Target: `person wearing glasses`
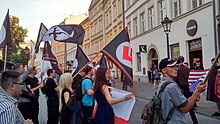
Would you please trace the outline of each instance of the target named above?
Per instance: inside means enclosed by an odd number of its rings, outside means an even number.
[[[23,118],[19,111],[17,107],[18,100],[17,100],[22,93],[22,87],[23,83],[22,82],[22,78],[20,77],[20,73],[14,70],[6,70],[8,71],[3,71],[1,75],[0,82],[1,89],[0,92],[0,123],[3,124],[33,124],[31,120],[23,120]]]

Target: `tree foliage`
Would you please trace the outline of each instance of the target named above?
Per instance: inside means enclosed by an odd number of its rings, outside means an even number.
[[[28,30],[23,28],[23,27],[19,25],[19,18],[15,16],[10,17],[10,26],[12,42],[12,48],[9,48],[7,54],[7,61],[14,63],[24,63],[24,60],[27,59],[28,56],[25,53],[24,48],[22,48],[21,49],[20,44],[24,42],[24,40],[27,35]]]

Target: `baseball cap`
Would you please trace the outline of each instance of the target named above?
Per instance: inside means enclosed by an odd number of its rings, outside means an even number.
[[[161,60],[159,64],[159,69],[161,70],[166,67],[171,67],[176,65],[177,63],[177,61],[167,58],[165,58]]]

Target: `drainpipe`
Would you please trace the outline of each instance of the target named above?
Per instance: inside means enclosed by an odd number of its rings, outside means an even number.
[[[214,32],[214,42],[215,46],[214,44],[215,50],[215,55],[217,55],[218,49],[219,43],[218,45],[217,38],[217,31],[218,33],[218,37],[219,37],[220,35],[219,23],[218,21],[218,25],[217,27],[216,24],[216,7],[215,0],[212,0],[213,10],[213,18]],[[220,39],[218,38],[218,40],[219,42]],[[217,29],[218,26],[218,30]]]
[[[122,9],[123,21],[123,28],[125,28],[125,13],[124,0],[122,0]]]

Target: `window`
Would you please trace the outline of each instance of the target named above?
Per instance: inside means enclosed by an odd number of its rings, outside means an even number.
[[[117,36],[117,28],[115,28],[114,31],[114,37]]]
[[[118,14],[120,15],[122,12],[122,1],[120,0],[118,0]]]
[[[136,2],[138,0],[132,0],[132,4]]]
[[[96,22],[95,25],[95,33],[94,31],[95,35],[98,31],[98,26]]]
[[[131,38],[131,22],[128,22],[127,25],[129,35]]]
[[[137,60],[136,58],[137,62],[137,71],[141,71],[141,55],[139,51],[137,54],[136,52],[136,54]]]
[[[90,30],[87,30],[87,37],[89,40],[90,36]]]
[[[93,30],[93,26],[91,24],[91,36],[95,35],[94,34]]]
[[[99,49],[99,44],[98,40],[95,44],[95,49],[94,53],[98,52],[96,51],[101,49]]]
[[[172,6],[173,12],[173,18],[176,18],[177,16],[181,15],[181,0],[173,0]]]
[[[153,28],[155,25],[155,21],[154,17],[155,19],[154,14],[154,7],[153,6],[148,9],[148,14],[149,18],[148,16],[149,21],[148,25],[149,23],[149,29]]]
[[[146,32],[145,31],[146,27],[145,14],[144,12],[140,14],[140,33]]]
[[[102,31],[103,26],[102,28],[103,25],[102,24],[102,19],[99,19],[99,31]]]
[[[112,14],[110,9],[109,14],[109,25],[111,25],[112,21]]]
[[[106,14],[106,29],[108,26],[108,14]]]
[[[117,18],[117,9],[116,4],[114,4],[113,9],[113,20]]]
[[[173,59],[177,60],[180,54],[179,44],[174,44],[176,45],[172,45],[171,48],[171,55],[172,59]]]
[[[203,0],[191,0],[191,5],[192,9],[193,9],[202,5],[203,4]]]
[[[126,0],[127,10],[129,8],[131,4],[130,5],[130,0]]]
[[[167,14],[166,13],[166,5],[165,0],[161,0],[159,3],[160,17],[160,22],[164,19]]]
[[[133,19],[133,33],[135,37],[138,33],[136,32],[138,31],[137,27],[138,29],[137,24],[137,17]]]

